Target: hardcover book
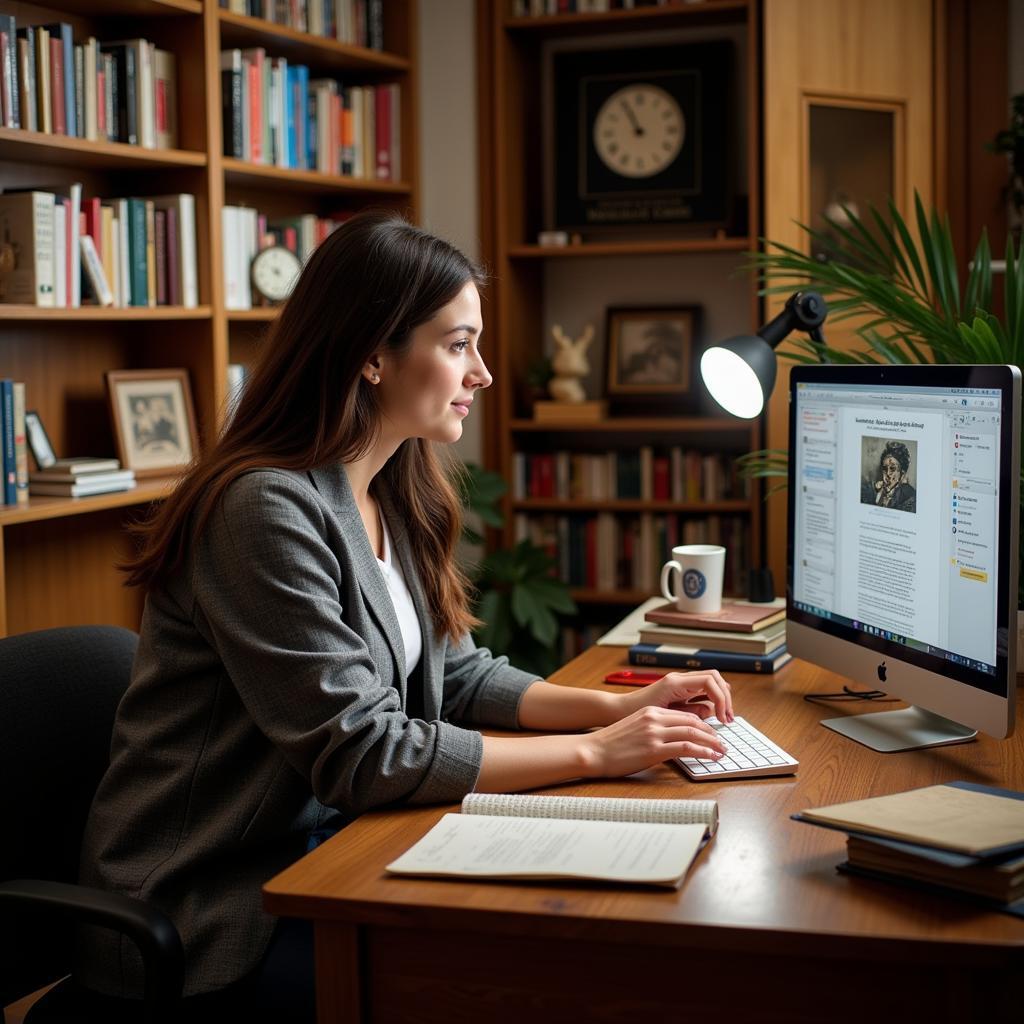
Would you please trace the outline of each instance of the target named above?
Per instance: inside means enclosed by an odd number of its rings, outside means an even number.
[[[682,627],[752,633],[785,619],[785,599],[779,598],[770,603],[753,603],[741,600],[723,601],[719,612],[699,614],[680,612],[673,601],[647,611],[645,617],[649,622]]]

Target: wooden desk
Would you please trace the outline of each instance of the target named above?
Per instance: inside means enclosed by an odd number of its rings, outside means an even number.
[[[926,895],[898,886],[838,875],[834,866],[846,857],[843,834],[792,822],[788,816],[799,809],[958,779],[1024,789],[1024,743],[1019,710],[1016,736],[918,752],[879,755],[818,725],[819,719],[872,708],[855,704],[811,705],[800,694],[841,689],[842,679],[796,661],[773,677],[732,675],[736,709],[802,761],[796,777],[694,784],[666,765],[629,778],[555,787],[549,792],[587,795],[714,798],[720,803],[721,827],[677,893],[620,886],[464,882],[388,877],[382,868],[421,837],[451,806],[368,814],[265,886],[265,906],[274,914],[311,918],[315,922],[319,1021],[529,1022],[707,1020],[707,1014],[742,1024],[753,1021],[999,1021],[1021,1021],[1024,989],[1024,921],[950,897]],[[561,670],[553,681],[576,686],[600,685],[605,673],[626,663],[622,648],[593,648]]]

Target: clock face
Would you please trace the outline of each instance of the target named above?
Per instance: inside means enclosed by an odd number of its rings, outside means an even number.
[[[253,260],[251,269],[252,283],[262,296],[272,302],[280,302],[287,298],[301,269],[301,264],[297,256],[284,246],[273,246],[259,252]]]
[[[639,179],[648,178],[665,170],[679,155],[685,136],[685,118],[679,103],[665,89],[649,84],[633,84],[619,89],[607,98],[598,111],[593,126],[593,142],[597,153],[608,168],[623,177]]]

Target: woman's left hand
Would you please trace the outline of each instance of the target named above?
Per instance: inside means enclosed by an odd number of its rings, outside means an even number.
[[[704,718],[715,716],[723,723],[732,723],[734,717],[730,685],[717,670],[702,670],[689,672],[671,672],[649,685],[617,696],[620,702],[616,708],[621,711],[620,717],[624,717],[643,707],[652,706],[688,711]]]

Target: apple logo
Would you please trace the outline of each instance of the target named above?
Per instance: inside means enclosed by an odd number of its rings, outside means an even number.
[[[886,682],[886,674],[887,670],[884,660],[877,668],[877,673],[879,681]]]

